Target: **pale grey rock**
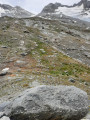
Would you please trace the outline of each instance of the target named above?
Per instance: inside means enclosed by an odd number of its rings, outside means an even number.
[[[44,86],[39,86],[34,88],[28,89],[25,91],[15,99],[5,108],[4,112],[6,115],[6,116],[10,117],[11,120],[56,120],[79,120],[86,116],[86,115],[88,111],[88,100],[87,93],[81,90],[80,89],[73,86],[50,86],[42,85]]]
[[[88,57],[89,59],[90,57],[90,53],[88,52],[84,52],[84,55]]]
[[[84,85],[88,85],[88,83],[86,82],[84,82]]]
[[[4,112],[0,112],[0,118],[4,116]]]
[[[29,53],[21,53],[22,56],[25,56]]]
[[[9,104],[11,103],[8,101],[6,101],[0,104],[0,114],[1,116],[1,113],[4,113],[2,112],[1,111],[3,111],[5,107]]]
[[[17,60],[16,63],[19,64],[25,64],[26,62],[25,61]]]
[[[3,48],[7,48],[7,46],[0,46]]]
[[[3,116],[0,120],[10,120],[10,118],[9,117]]]
[[[86,119],[90,120],[90,112],[88,115],[87,113]]]
[[[9,68],[5,68],[0,72],[0,76],[3,76],[7,74],[9,70]]]

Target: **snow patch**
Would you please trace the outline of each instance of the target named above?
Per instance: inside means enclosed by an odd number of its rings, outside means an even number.
[[[90,21],[90,8],[89,10],[85,10],[84,7],[83,3],[81,6],[69,7],[64,7],[66,6],[62,7],[57,7],[59,8],[55,10],[55,14],[61,14],[59,15],[63,14],[67,16],[71,16],[72,17],[81,19],[86,21]]]
[[[4,9],[0,7],[0,18],[4,12],[5,14],[5,10]]]
[[[72,16],[76,16],[81,13],[81,10],[82,12],[84,8],[83,3],[81,6],[71,7],[72,8],[64,7],[60,7],[54,11],[58,14],[61,13],[63,13],[65,15]]]

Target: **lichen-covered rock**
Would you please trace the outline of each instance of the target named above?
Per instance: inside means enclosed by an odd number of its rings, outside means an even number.
[[[11,120],[79,120],[85,116],[87,114],[88,110],[88,100],[87,93],[81,90],[80,89],[73,86],[48,86],[42,85],[44,86],[40,86],[33,88],[29,89],[25,91],[8,105],[5,109],[4,112],[7,116],[11,118]]]

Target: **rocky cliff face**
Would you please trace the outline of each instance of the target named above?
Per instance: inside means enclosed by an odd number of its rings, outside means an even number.
[[[50,3],[49,5],[45,6],[45,7],[39,15],[42,16],[48,16],[46,15],[52,16],[52,15],[56,17],[57,19],[57,17],[68,16],[75,18],[82,19],[80,20],[90,21],[90,1],[88,0],[81,0],[81,1],[76,4],[75,4],[71,6],[63,5],[59,3],[54,3],[56,4]]]
[[[78,3],[73,5],[73,7],[77,6],[81,6],[83,3],[84,9],[90,9],[90,1],[88,0],[82,0]]]
[[[11,6],[6,4],[0,4],[0,17],[5,16],[14,17],[18,18],[22,18],[31,17],[33,14],[25,10],[18,6],[14,7]]]

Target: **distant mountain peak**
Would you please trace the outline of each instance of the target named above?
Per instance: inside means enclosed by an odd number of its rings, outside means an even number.
[[[47,16],[47,15],[51,16],[55,16],[57,19],[57,15],[59,19],[60,15],[62,18],[62,15],[69,16],[75,18],[82,19],[80,20],[90,21],[90,0],[81,0],[80,2],[73,4],[75,5],[70,6],[66,5],[62,5],[61,3],[57,3],[57,1],[54,5],[54,3],[51,3],[44,7],[44,8],[40,14],[39,15],[43,17],[43,16]]]
[[[33,14],[25,10],[19,6],[12,7],[12,6],[5,4],[0,4],[0,17],[6,16],[20,18],[24,18],[31,17]]]

